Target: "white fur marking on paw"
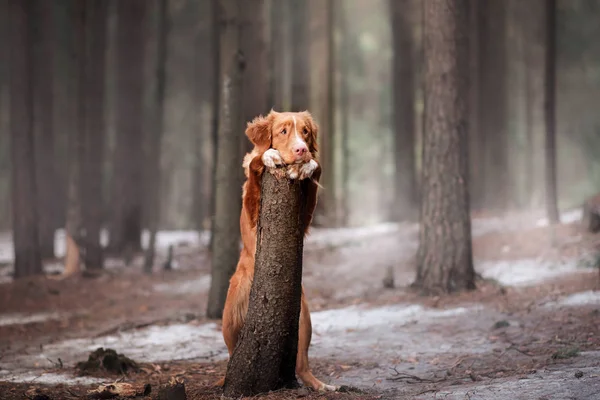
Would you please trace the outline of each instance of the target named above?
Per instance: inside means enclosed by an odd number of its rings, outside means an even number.
[[[299,170],[296,165],[290,165],[287,170],[287,174],[289,178],[294,180],[298,178],[299,174]]]
[[[283,161],[281,157],[279,152],[275,149],[268,149],[262,156],[262,160],[265,166],[269,168],[274,168],[278,165],[282,165]]]
[[[318,167],[318,163],[314,160],[310,160],[310,161],[304,164],[300,167],[300,177],[301,181],[302,179],[311,178],[314,172]]]
[[[331,385],[323,384],[323,386],[319,389],[322,391],[336,391],[340,388],[339,387]]]

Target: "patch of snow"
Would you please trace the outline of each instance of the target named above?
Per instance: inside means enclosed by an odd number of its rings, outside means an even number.
[[[534,374],[518,377],[499,378],[464,384],[459,386],[448,386],[433,394],[424,394],[413,398],[418,399],[433,399],[460,400],[468,399],[477,400],[518,400],[541,399],[600,399],[600,381],[597,377],[597,362],[600,352],[594,352],[582,352],[573,365],[568,364],[554,367],[558,369],[541,368]],[[576,372],[582,373],[582,377],[578,379],[573,379]]]
[[[375,308],[368,308],[357,306],[353,306],[341,309],[335,309],[312,313],[311,318],[313,329],[328,333],[350,329],[367,329],[383,325],[392,325],[401,326],[416,321],[424,321],[433,319],[450,317],[464,314],[472,310],[477,309],[477,307],[468,309],[463,307],[443,310],[433,309],[427,309],[420,305],[398,305]]]
[[[312,228],[306,240],[306,245],[312,249],[324,249],[330,247],[338,247],[355,242],[360,242],[362,239],[397,233],[399,230],[399,224],[393,223],[382,223],[363,227],[341,228]]]
[[[478,331],[482,319],[491,326],[494,320],[504,317],[490,310],[485,310],[480,306],[445,309],[431,309],[416,305],[405,304],[375,308],[353,307],[312,313],[311,318],[313,325],[313,337],[310,352],[314,357],[341,357],[350,359],[367,357],[379,359],[384,363],[405,356],[468,352],[473,353],[489,351],[496,346]]]
[[[54,385],[58,384],[75,385],[82,385],[99,384],[105,382],[105,379],[90,377],[78,377],[66,374],[62,374],[50,372],[36,372],[32,371],[21,373],[17,373],[15,374],[9,371],[4,370],[0,370],[0,379],[7,382],[24,383],[30,383]]]
[[[571,273],[578,268],[576,260],[570,260],[562,264],[558,264],[546,262],[535,259],[524,259],[520,260],[504,260],[489,262],[483,262],[477,266],[484,278],[493,279],[506,286],[527,286],[542,282],[563,275]]]
[[[560,217],[561,223],[565,224],[569,224],[575,222],[580,221],[582,217],[582,209],[580,208],[570,210],[566,211],[560,213]],[[541,227],[548,226],[548,221],[547,216],[536,221],[536,226]]]
[[[55,320],[60,318],[60,313],[38,313],[36,314],[6,314],[0,315],[0,326],[21,325],[38,322],[43,322],[49,320]]]
[[[595,305],[600,304],[600,291],[590,291],[575,293],[565,297],[555,302],[546,303],[545,306],[550,307],[571,307],[576,306]]]
[[[178,324],[163,326],[152,326],[145,328],[97,338],[89,338],[73,339],[45,345],[41,353],[17,356],[15,360],[2,360],[8,363],[22,367],[38,368],[52,366],[51,361],[60,358],[65,364],[78,362],[87,359],[88,354],[100,347],[111,348],[137,361],[144,362],[157,362],[171,360],[206,359],[217,360],[227,356],[227,351],[223,340],[221,331],[215,323],[209,323],[196,326],[191,324]]]
[[[165,292],[175,294],[186,294],[201,293],[206,292],[210,287],[211,277],[210,275],[206,275],[196,279],[190,280],[182,282],[166,283],[154,284],[154,291]]]

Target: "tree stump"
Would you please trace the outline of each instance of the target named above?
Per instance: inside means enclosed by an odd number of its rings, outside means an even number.
[[[272,172],[263,174],[257,236],[254,278],[250,293],[248,312],[236,347],[228,364],[224,385],[224,396],[231,397],[249,396],[283,388],[297,387],[295,372],[301,299],[302,260],[303,252],[303,228],[302,217],[306,211],[306,203],[299,181],[288,180],[283,169],[277,169]]]
[[[582,221],[582,225],[585,230],[592,233],[596,233],[600,231],[600,193],[586,200],[583,205]]]

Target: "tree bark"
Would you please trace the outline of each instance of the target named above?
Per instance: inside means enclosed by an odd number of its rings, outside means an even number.
[[[481,78],[480,73],[480,37],[481,11],[482,7],[479,0],[469,0],[469,53],[470,67],[469,102],[469,170],[470,194],[470,202],[472,210],[479,210],[483,209],[484,200],[485,176],[485,161],[484,134],[480,128],[480,118],[481,114],[480,103],[480,83]]]
[[[481,8],[480,29],[480,57],[479,62],[481,74],[480,97],[480,105],[481,115],[479,120],[482,145],[484,152],[480,167],[483,171],[484,193],[484,207],[499,211],[504,211],[510,206],[511,194],[509,178],[509,166],[507,118],[507,83],[506,12],[506,1],[478,2]]]
[[[156,241],[156,236],[160,215],[161,143],[164,127],[164,110],[166,87],[167,40],[169,27],[168,0],[158,0],[157,47],[156,69],[155,74],[156,83],[153,118],[154,117],[152,134],[149,141],[148,156],[148,167],[146,179],[148,191],[149,200],[148,204],[150,209],[148,214],[150,237],[144,260],[144,269],[146,273],[150,273],[154,264]]]
[[[270,111],[267,103],[268,89],[268,70],[267,63],[268,59],[266,39],[265,18],[265,0],[244,0],[242,4],[243,10],[241,15],[243,19],[242,25],[241,48],[244,57],[245,67],[243,86],[242,92],[243,96],[243,121],[250,121],[258,115],[265,115]],[[242,142],[240,161],[246,153],[251,151],[253,147],[251,143],[244,135],[239,135]]]
[[[394,193],[395,202],[392,211],[392,218],[396,221],[415,221],[417,216],[416,206],[415,129],[415,76],[413,66],[414,50],[411,17],[412,0],[390,0],[390,10],[392,25],[393,47],[393,122],[394,164],[395,168]]]
[[[84,119],[84,138],[81,170],[82,178],[81,182],[82,216],[85,235],[84,243],[85,251],[84,261],[86,268],[99,269],[103,267],[104,261],[103,250],[100,239],[104,213],[103,192],[103,169],[106,126],[104,113],[105,107],[105,78],[107,41],[108,3],[103,1],[86,0],[86,22],[85,57],[89,58],[85,65],[84,76],[83,80],[85,87],[84,99],[79,100],[85,104]]]
[[[257,230],[257,242],[254,277],[250,293],[248,310],[244,326],[241,331],[238,343],[229,361],[224,386],[224,394],[228,397],[248,396],[297,385],[295,374],[301,301],[301,293],[303,238],[302,216],[306,211],[306,202],[303,198],[301,181],[291,181],[285,177],[278,178],[272,173],[264,173],[262,180],[260,209]]]
[[[240,136],[244,130],[242,93],[245,63],[240,44],[242,0],[219,0],[219,9],[221,73],[219,81],[221,86],[220,99],[220,113],[217,146],[217,155],[215,177],[215,212],[213,229],[211,285],[206,316],[210,318],[221,318],[226,297],[230,278],[235,270],[240,250],[240,235],[239,218],[241,210],[241,188],[243,180],[243,171],[241,167],[240,152],[241,143]]]
[[[213,71],[214,65],[212,43],[213,19],[211,15],[212,11],[212,1],[199,3],[200,10],[199,27],[196,34],[195,43],[196,93],[199,108],[202,110],[213,107]],[[199,112],[198,121],[200,132],[195,136],[196,156],[194,168],[193,207],[194,213],[193,218],[197,229],[201,234],[205,228],[205,220],[209,213],[208,207],[210,203],[210,187],[205,183],[213,177],[209,172],[214,160],[206,154],[205,149],[212,145],[211,129],[204,119],[204,114]]]
[[[423,3],[425,15],[424,37],[425,65],[425,124],[423,158],[422,195],[420,241],[417,258],[417,277],[414,285],[427,293],[449,292],[474,288],[474,274],[471,243],[471,223],[469,209],[468,184],[468,67],[467,0],[436,0]]]
[[[284,55],[288,53],[288,46],[286,46],[286,28],[288,27],[287,18],[288,0],[271,0],[270,7],[270,30],[269,63],[270,69],[268,103],[275,111],[284,111],[285,105],[285,62],[286,60]]]
[[[558,209],[557,188],[556,131],[556,20],[556,0],[546,0],[546,41],[545,74],[545,125],[546,130],[545,159],[546,204],[547,218],[551,224],[556,224],[560,223],[560,218]]]
[[[308,110],[310,106],[310,56],[309,33],[307,28],[309,24],[308,13],[308,0],[289,0],[290,4],[291,24],[291,42],[293,46],[291,57],[291,109],[288,111],[297,112]]]
[[[211,188],[209,210],[210,216],[210,226],[211,232],[209,246],[209,251],[214,252],[215,224],[216,202],[216,184],[218,151],[219,129],[219,118],[221,107],[221,41],[220,0],[211,0],[212,9],[211,14],[213,20],[212,27],[212,55],[213,59],[212,112],[211,134],[212,140],[213,162],[211,168]]]
[[[143,98],[144,26],[146,0],[116,1],[117,13],[117,87],[118,93],[116,103],[117,109],[116,126],[115,168],[113,194],[113,220],[110,241],[112,250],[118,253],[137,251],[141,250],[142,210],[142,175],[143,153],[141,144],[143,139],[142,129],[143,121]]]
[[[56,188],[57,184],[54,166],[54,145],[53,112],[54,92],[53,88],[54,80],[53,56],[54,32],[53,4],[42,0],[34,0],[33,4],[34,16],[33,35],[35,60],[33,82],[35,96],[34,117],[36,172],[37,183],[40,248],[41,254],[43,259],[54,257],[54,239],[57,221],[55,214],[60,206],[57,202]]]
[[[84,166],[86,154],[87,118],[86,114],[88,111],[86,89],[86,77],[89,61],[87,54],[87,31],[88,19],[87,0],[73,2],[74,31],[72,33],[75,44],[74,51],[76,63],[73,77],[76,96],[76,127],[69,132],[68,149],[68,199],[66,229],[66,246],[65,265],[63,273],[63,278],[79,273],[85,257],[83,211],[84,179]]]
[[[348,19],[344,5],[345,4],[342,0],[338,0],[337,3],[339,28],[342,40],[339,59],[340,79],[339,105],[340,109],[340,135],[341,157],[341,219],[340,223],[344,226],[348,226],[350,219],[350,191],[349,184],[351,152],[349,144],[350,130],[350,83],[349,66],[351,54],[351,47],[348,26]]]
[[[334,41],[335,5],[333,0],[322,1],[318,0],[312,3],[314,15],[319,15],[319,28],[323,29],[324,43],[323,53],[319,59],[322,70],[316,66],[318,72],[322,71],[320,85],[323,89],[318,91],[319,99],[319,121],[321,128],[319,137],[320,143],[320,160],[323,170],[321,182],[324,189],[321,191],[315,214],[314,226],[334,226],[338,224],[336,201],[335,160],[335,45]],[[316,7],[317,1],[319,5]]]
[[[10,18],[10,59],[10,117],[12,173],[12,208],[15,278],[19,278],[43,273],[40,252],[38,226],[38,207],[36,185],[36,175],[34,151],[34,104],[33,81],[33,23],[32,19],[33,5],[32,0],[10,0],[9,4]]]

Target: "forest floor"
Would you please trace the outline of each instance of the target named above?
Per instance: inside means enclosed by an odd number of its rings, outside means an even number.
[[[313,338],[310,350],[312,372],[326,383],[351,386],[349,392],[320,394],[303,389],[273,393],[264,399],[315,398],[334,399],[463,399],[507,400],[600,399],[600,277],[596,266],[600,252],[600,237],[581,232],[576,211],[563,214],[563,224],[552,229],[535,213],[475,217],[473,221],[474,255],[480,277],[476,291],[448,296],[424,297],[409,288],[414,275],[418,228],[415,224],[386,224],[363,228],[314,229],[305,246],[304,285],[312,310]],[[152,392],[145,398],[155,398],[159,388],[175,376],[184,380],[188,399],[220,399],[220,392],[209,385],[225,373],[227,352],[221,336],[219,322],[207,320],[204,314],[210,280],[210,260],[206,251],[206,237],[184,232],[163,232],[159,237],[159,259],[153,275],[143,275],[139,258],[129,268],[112,259],[102,274],[80,276],[61,281],[39,277],[11,283],[10,235],[0,236],[0,315],[0,399],[35,398],[35,389],[52,400],[85,398],[87,391],[118,380],[138,385],[151,384]],[[98,347],[112,348],[138,362],[141,370],[123,375],[101,373],[81,374],[74,366]],[[175,270],[165,272],[160,269],[168,244],[175,244]],[[396,288],[384,289],[382,281],[392,268]],[[60,270],[59,260],[45,265],[48,272]],[[57,235],[57,253],[62,251],[61,235]]]

